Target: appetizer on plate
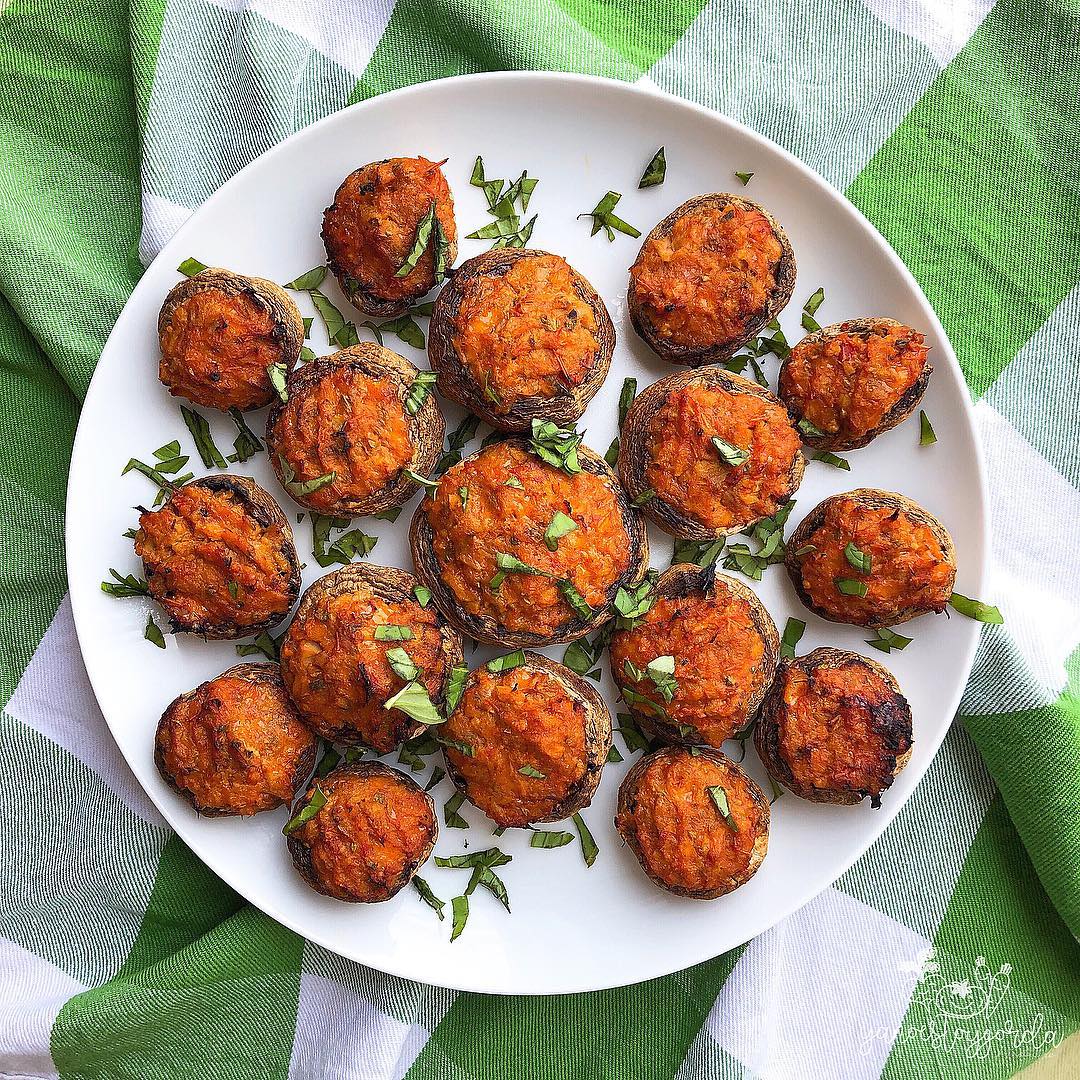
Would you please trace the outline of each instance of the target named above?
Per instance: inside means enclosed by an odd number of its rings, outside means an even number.
[[[889,318],[862,318],[822,328],[801,339],[781,365],[777,390],[807,444],[824,451],[859,449],[906,419],[921,401],[932,371],[922,333]]]
[[[589,804],[598,785],[612,740],[611,716],[597,689],[567,668],[543,656],[525,652],[511,666],[505,657],[472,671],[459,702],[441,732],[448,772],[458,789],[500,827],[512,828],[565,819]]]
[[[418,713],[432,723],[440,718],[435,711],[443,705],[451,671],[462,659],[461,641],[434,607],[421,604],[416,595],[416,580],[404,570],[363,563],[349,565],[319,579],[307,589],[279,648],[282,677],[296,707],[307,724],[328,741],[369,747],[379,753],[387,753],[424,729]]]
[[[278,364],[287,372],[295,366],[305,338],[303,319],[295,303],[281,287],[265,279],[249,277],[218,268],[208,268],[177,284],[167,295],[158,318],[160,353],[159,377],[170,393],[209,408],[249,410],[268,406],[276,395],[267,370]]]
[[[843,649],[819,648],[804,656],[782,662],[776,679],[766,696],[754,735],[759,756],[773,778],[797,796],[812,801],[854,805],[869,796],[873,807],[880,807],[881,795],[909,761],[912,749],[912,719],[910,709],[891,673],[873,660]]]
[[[729,358],[782,310],[791,298],[796,275],[795,257],[784,230],[768,212],[754,202],[728,193],[698,195],[673,211],[649,233],[631,270],[627,300],[630,317],[635,330],[659,356],[674,363],[696,366]]]
[[[250,815],[289,804],[315,765],[317,738],[303,723],[287,697],[278,664],[240,664],[173,700],[156,726],[154,761],[165,782],[205,816]]]
[[[800,439],[782,403],[765,388],[716,366],[671,375],[647,387],[635,400],[624,421],[618,465],[619,476],[637,507],[665,531],[686,540],[712,540],[745,530],[761,520],[775,514],[800,485],[805,468]]]
[[[696,899],[714,899],[744,885],[757,871],[767,852],[770,814],[769,802],[754,781],[725,755],[712,748],[665,747],[642,757],[626,775],[620,787],[615,825],[646,873],[662,889]]]
[[[218,474],[194,480],[173,489],[158,510],[142,510],[134,544],[136,553],[143,561],[150,595],[167,611],[174,632],[187,632],[214,639],[236,639],[268,630],[284,619],[301,589],[300,567],[290,524],[273,498],[250,478]]]
[[[561,257],[541,251],[501,247],[463,262],[435,302],[429,339],[429,356],[432,369],[439,373],[438,389],[499,430],[529,432],[533,418],[573,425],[602,384],[609,369],[615,341],[614,328],[605,305],[592,286]]]
[[[717,748],[740,732],[752,721],[776,669],[781,641],[772,619],[752,589],[734,578],[692,565],[680,564],[667,569],[657,580],[651,609],[629,629],[615,629],[609,644],[613,679],[642,731],[650,738],[689,745],[703,743]]]
[[[947,609],[956,575],[955,549],[949,533],[938,519],[903,495],[874,489],[859,489],[825,499],[807,515],[786,543],[785,565],[801,601],[813,612],[827,620],[874,628],[893,626],[929,612],[939,613]]]
[[[541,646],[571,641],[595,629],[610,618],[617,591],[640,581],[649,562],[645,527],[605,462],[579,443],[581,438],[547,423],[535,422],[532,440],[509,439],[486,446],[444,473],[415,511],[410,536],[417,575],[431,591],[436,604],[455,628],[483,643],[507,646]]]
[[[419,487],[405,472],[428,473],[441,454],[446,425],[431,390],[431,380],[401,356],[375,343],[363,342],[301,366],[286,384],[287,400],[278,399],[267,420],[267,448],[278,479],[295,502],[314,511],[343,518],[376,513],[404,504]]]
[[[322,778],[315,778],[302,798],[293,806],[293,816],[286,828],[288,847],[295,867],[310,887],[330,897],[354,903],[374,903],[388,900],[406,886],[430,855],[438,833],[433,801],[411,778],[377,761],[341,765]]]
[[[368,315],[389,318],[399,316],[440,281],[457,256],[457,236],[452,195],[439,163],[417,157],[389,159],[368,164],[352,172],[338,187],[333,204],[324,211],[322,234],[329,266],[349,301]]]

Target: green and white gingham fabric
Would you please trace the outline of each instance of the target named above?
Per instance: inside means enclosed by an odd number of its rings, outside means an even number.
[[[831,1080],[1080,1076],[1080,691],[1080,491],[1080,98],[1076,70],[1080,8],[1070,0],[333,0],[0,0],[0,692],[5,707],[0,726],[0,1077],[495,1080],[499,1078]],[[906,260],[945,323],[970,383],[990,474],[994,547],[989,599],[1006,611],[1007,625],[987,629],[960,718],[922,785],[881,841],[834,887],[741,950],[670,977],[622,990],[560,998],[494,999],[411,984],[342,960],[304,942],[243,902],[199,864],[152,809],[120,758],[92,698],[74,636],[63,571],[63,491],[80,401],[107,333],[145,265],[183,220],[231,174],[286,135],[333,110],[411,82],[505,67],[581,71],[649,84],[723,111],[784,145],[848,194]]]

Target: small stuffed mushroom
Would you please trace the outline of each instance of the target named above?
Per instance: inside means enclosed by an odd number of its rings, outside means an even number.
[[[415,510],[410,536],[417,575],[430,589],[438,607],[459,631],[487,645],[538,647],[567,642],[591,632],[611,617],[617,592],[642,580],[649,561],[645,526],[604,461],[583,446],[576,447],[577,470],[571,474],[538,458],[524,439],[509,439],[486,446],[447,471]]]
[[[793,348],[779,370],[778,392],[807,444],[821,451],[850,450],[864,447],[878,435],[898,425],[909,416],[922,399],[932,371],[922,333],[888,318],[863,318],[825,327],[805,337]]]
[[[926,613],[945,611],[951,596],[956,572],[955,548],[951,536],[940,521],[904,495],[873,489],[859,489],[827,498],[809,513],[787,541],[785,564],[800,599],[812,612],[828,620],[872,628],[894,626]]]
[[[881,795],[908,762],[912,749],[912,719],[910,709],[893,676],[877,662],[852,652],[831,648],[819,648],[804,656],[784,661],[764,703],[754,736],[759,756],[772,778],[799,797],[812,801],[854,805],[868,796],[874,809],[880,807]]]
[[[276,395],[267,370],[276,363],[291,371],[297,361],[305,336],[302,314],[287,293],[276,283],[210,267],[176,285],[167,296],[158,318],[160,353],[159,378],[171,393],[199,405],[222,410],[233,408],[248,410],[268,406]]]
[[[322,894],[351,903],[376,903],[390,899],[406,886],[430,855],[439,833],[433,800],[411,778],[377,761],[340,765],[323,778],[314,780],[303,797],[293,806],[293,816],[286,827],[288,847],[296,869],[310,886]]]
[[[426,476],[441,454],[446,425],[424,374],[398,354],[375,343],[364,342],[303,365],[287,380],[287,401],[278,400],[267,419],[267,442],[272,464],[283,487],[298,504],[319,513],[347,517],[377,513],[404,504],[419,486],[404,473],[407,469]]]
[[[337,190],[333,204],[324,213],[322,233],[329,266],[350,303],[371,316],[391,318],[400,315],[441,280],[437,270],[443,272],[452,265],[457,253],[457,237],[452,196],[439,162],[419,157],[390,159],[367,164],[348,175]],[[429,220],[428,242],[410,270],[405,270],[416,243],[424,238],[417,235],[434,205],[437,226]]]
[[[500,430],[528,433],[534,417],[573,425],[608,375],[616,334],[606,307],[592,286],[561,257],[543,251],[503,248],[477,256],[462,264],[437,298],[431,320],[429,355],[431,367],[439,373],[438,390]]]
[[[738,734],[751,722],[774,675],[781,642],[772,619],[752,589],[732,577],[692,565],[681,564],[668,568],[657,581],[651,609],[629,629],[616,629],[609,644],[613,678],[641,728],[650,737],[689,745],[702,743],[717,747]]]
[[[673,363],[695,366],[720,361],[731,356],[784,308],[792,295],[796,274],[795,256],[783,229],[770,214],[755,202],[729,194],[720,193],[697,196],[680,206],[660,222],[647,237],[629,274],[628,309],[634,329],[659,356]]]
[[[619,790],[615,827],[637,857],[644,871],[661,889],[696,899],[714,899],[742,886],[755,874],[767,852],[770,811],[769,802],[755,782],[724,754],[712,748],[665,747],[642,757],[625,776]]]
[[[462,659],[461,640],[432,605],[423,606],[416,597],[416,579],[403,570],[366,564],[352,564],[320,578],[308,588],[281,643],[280,660],[284,682],[303,720],[327,741],[367,747],[386,754],[424,729],[424,724],[387,702],[411,682],[427,695],[435,709],[442,709],[451,671]]]
[[[175,699],[159,720],[155,740],[155,763],[165,782],[204,816],[250,815],[289,804],[314,767],[318,740],[302,722],[286,694],[278,664],[241,664]]]
[[[674,374],[647,387],[633,402],[624,424],[618,466],[621,481],[643,513],[671,535],[690,540],[712,540],[743,531],[764,518],[774,515],[800,485],[806,467],[799,436],[782,404],[767,389],[717,366]]]
[[[448,772],[458,789],[501,828],[519,828],[535,823],[562,820],[589,805],[599,783],[612,739],[611,716],[597,689],[564,666],[536,653],[525,653],[523,662],[509,669],[492,671],[487,664],[471,672],[460,701],[441,731]]]
[[[236,639],[268,630],[284,619],[301,589],[301,573],[290,524],[274,499],[251,478],[222,475],[199,478],[174,489],[158,510],[143,510],[134,542],[135,552],[143,561],[150,594],[167,612],[174,632],[187,632],[213,639]]]

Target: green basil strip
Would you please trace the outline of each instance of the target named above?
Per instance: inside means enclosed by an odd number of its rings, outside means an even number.
[[[317,266],[285,284],[284,288],[308,292],[318,288],[326,277],[327,271],[326,266]]]
[[[531,833],[530,846],[534,848],[556,848],[564,846],[574,841],[574,835],[567,832],[543,830],[535,830]]]
[[[196,448],[206,468],[216,467],[223,469],[228,469],[228,463],[214,442],[212,433],[209,423],[206,418],[196,411],[185,406],[179,406],[184,421],[195,442]]]
[[[782,638],[780,651],[782,656],[791,659],[795,658],[795,648],[804,634],[806,626],[805,622],[792,618],[788,618]]]
[[[293,817],[287,822],[282,831],[284,835],[289,835],[301,826],[315,817],[325,806],[328,800],[326,794],[317,784],[309,799]]]
[[[408,276],[414,269],[430,243],[436,220],[436,205],[433,200],[425,216],[418,221],[414,242],[404,261],[397,269],[395,277],[402,278]]]
[[[937,443],[937,437],[930,420],[925,411],[920,410],[920,446],[927,446]]]
[[[208,269],[207,265],[192,257],[188,257],[177,267],[177,271],[188,277],[192,277],[205,270]]]
[[[956,611],[965,616],[987,624],[1004,624],[1004,617],[998,608],[975,599],[969,598],[954,592],[950,596],[949,604]]]
[[[421,877],[417,875],[412,878],[412,884],[423,901],[435,911],[440,921],[445,919],[443,911],[446,902],[438,898],[431,889],[427,882]]]
[[[646,167],[637,186],[641,189],[661,185],[664,181],[666,174],[666,164],[665,149],[662,145],[656,152]]]
[[[738,828],[732,816],[726,791],[721,785],[709,786],[707,790],[717,810],[725,824],[734,832],[739,832]]]
[[[152,613],[148,613],[147,622],[144,631],[144,638],[152,643],[160,649],[166,649],[166,643],[162,632],[154,620]]]

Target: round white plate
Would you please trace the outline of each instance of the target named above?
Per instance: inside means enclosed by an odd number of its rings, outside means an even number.
[[[483,890],[473,896],[469,921],[458,941],[411,887],[383,905],[346,905],[315,894],[293,871],[281,833],[285,809],[248,820],[201,819],[163,784],[153,765],[152,738],[157,719],[173,697],[237,662],[233,644],[170,636],[164,652],[142,639],[148,602],[112,599],[98,588],[109,568],[142,574],[125,531],[138,523],[134,504],[151,502],[154,488],[140,474],[119,475],[129,456],[150,460],[153,449],[179,437],[197,475],[204,473],[174,400],[157,381],[156,314],[185,257],[284,282],[323,262],[321,215],[345,174],[369,161],[402,154],[445,159],[462,236],[489,221],[482,192],[468,183],[475,156],[482,153],[490,177],[539,177],[528,212],[539,214],[531,245],[562,254],[595,285],[610,307],[619,337],[610,376],[582,419],[587,444],[602,454],[615,434],[617,401],[624,376],[636,376],[641,387],[675,370],[652,355],[631,330],[625,311],[626,274],[641,242],[620,234],[612,244],[575,215],[590,210],[609,189],[624,193],[616,213],[646,232],[672,208],[696,193],[731,190],[759,201],[784,223],[800,267],[793,301],[779,319],[791,342],[799,340],[801,304],[821,285],[827,298],[816,316],[822,325],[861,315],[890,315],[926,332],[935,369],[924,404],[939,436],[937,446],[920,448],[917,417],[850,455],[850,473],[810,462],[788,530],[828,494],[868,485],[903,492],[940,516],[957,541],[960,593],[979,596],[983,577],[985,485],[966,387],[944,332],[916,283],[882,237],[836,191],[783,150],[730,120],[684,102],[614,82],[558,74],[506,73],[466,77],[412,87],[344,110],[286,140],[233,178],[194,215],[146,272],[116,324],[89,389],[74,448],[67,511],[68,568],[75,619],[89,676],[114,737],[138,779],[171,826],[215,873],[270,916],[337,953],[399,976],[474,991],[535,994],[600,989],[657,977],[718,955],[767,929],[835,881],[886,827],[927,769],[955,712],[976,648],[979,625],[962,618],[924,617],[903,628],[916,639],[906,651],[885,656],[865,646],[866,632],[819,621],[800,606],[781,567],[772,567],[755,587],[781,630],[790,615],[808,622],[801,651],[826,643],[869,653],[894,671],[913,708],[915,740],[911,763],[884,797],[884,808],[815,806],[786,793],[775,805],[768,857],[750,884],[719,900],[704,902],[667,895],[647,880],[611,825],[617,790],[627,764],[610,765],[586,818],[601,851],[587,870],[578,845],[532,850],[526,830],[493,837],[491,822],[466,803],[469,831],[442,828],[435,852],[446,854],[498,845],[515,859],[500,870],[510,892],[511,916]],[[379,537],[371,561],[411,568],[406,536],[415,498],[396,524],[365,519],[356,524]],[[468,874],[430,864],[421,873],[444,900],[462,891]],[[255,476],[293,516],[297,510],[275,481],[264,454],[233,470]],[[639,192],[637,180],[660,143],[666,145],[668,170],[664,185]],[[311,558],[307,518],[296,530],[307,585],[323,572]],[[228,417],[205,410],[222,449],[228,453],[235,433]],[[653,565],[667,566],[673,542],[653,530]],[[490,242],[462,240],[460,260],[486,250]],[[386,343],[424,367],[425,357],[390,337]],[[329,351],[317,318],[310,343],[320,353]],[[329,281],[324,286],[348,317],[358,318]],[[619,707],[606,671],[603,688],[613,712]],[[452,792],[445,779],[434,792],[440,808]],[[764,783],[751,746],[746,765]],[[734,172],[755,173],[745,192]],[[462,415],[456,407],[445,408],[450,428]],[[474,665],[493,653],[465,650]],[[314,314],[308,296],[297,295],[304,314]],[[765,368],[775,385],[776,359]]]

